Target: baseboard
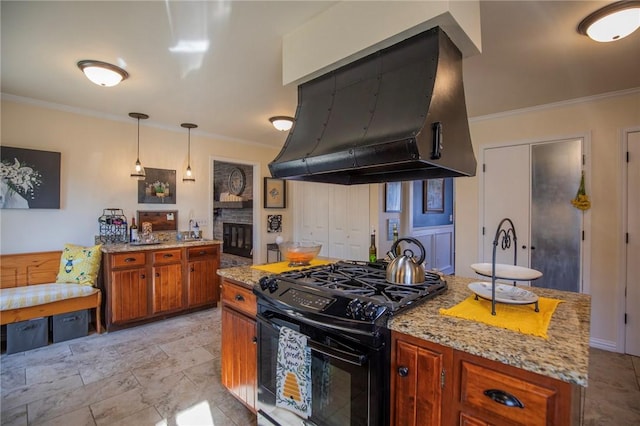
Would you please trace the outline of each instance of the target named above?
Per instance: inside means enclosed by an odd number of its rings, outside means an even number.
[[[620,352],[617,347],[616,342],[600,339],[594,338],[590,338],[589,345],[590,343],[590,347],[612,352]]]

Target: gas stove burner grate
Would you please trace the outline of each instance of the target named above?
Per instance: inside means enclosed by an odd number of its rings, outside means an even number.
[[[342,261],[333,264],[316,266],[302,270],[280,273],[277,278],[319,289],[325,290],[329,293],[354,299],[366,299],[385,306],[394,312],[445,288],[446,284],[438,274],[427,272],[424,284],[410,286],[393,284],[386,281],[386,270],[363,262],[350,262]]]

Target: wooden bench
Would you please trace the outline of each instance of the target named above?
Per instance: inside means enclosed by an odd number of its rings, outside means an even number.
[[[61,251],[51,251],[47,252],[37,252],[33,253],[0,255],[0,289],[4,289],[42,284],[55,283],[60,266]],[[0,311],[0,325],[23,321],[35,318],[50,316],[87,309],[95,309],[96,331],[100,334],[102,330],[101,319],[101,292],[99,288],[95,293],[85,296],[65,299],[33,306]]]

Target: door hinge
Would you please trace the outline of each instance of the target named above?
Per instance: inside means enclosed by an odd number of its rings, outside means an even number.
[[[629,242],[629,235],[628,231],[625,235],[625,243],[628,244]]]
[[[486,172],[486,165],[484,162],[482,166],[482,171],[485,172]]]
[[[485,235],[485,228],[483,225],[482,230],[482,235]]]
[[[441,388],[444,388],[445,384],[445,377],[446,373],[444,367],[441,371]]]
[[[624,317],[624,324],[627,324],[627,315],[625,312]]]
[[[582,165],[584,166],[586,162],[586,157],[583,153],[582,158]]]
[[[629,163],[630,159],[630,154],[628,150],[626,153],[626,162]]]
[[[583,229],[582,231],[582,241],[586,240],[585,239],[585,233]]]

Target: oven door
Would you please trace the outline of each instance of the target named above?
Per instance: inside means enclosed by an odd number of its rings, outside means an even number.
[[[305,324],[302,320],[295,319],[277,312],[267,311],[258,315],[258,423],[266,425],[279,425],[302,424],[327,426],[336,425],[377,425],[386,424],[388,401],[388,381],[383,380],[388,374],[388,367],[383,367],[386,348],[375,350],[313,326]],[[288,327],[307,336],[307,344],[311,348],[312,360],[311,370],[312,382],[312,416],[308,419],[304,420],[288,410],[275,406],[276,378],[276,368],[280,327]]]

